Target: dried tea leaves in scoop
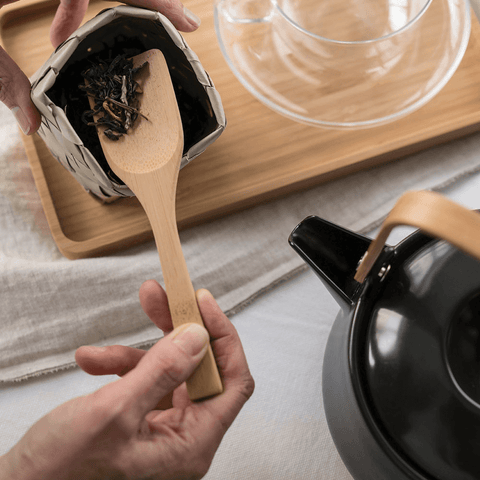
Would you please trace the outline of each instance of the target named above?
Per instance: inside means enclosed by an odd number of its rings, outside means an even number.
[[[94,109],[83,112],[82,119],[87,125],[96,126],[106,126],[104,133],[110,140],[117,140],[133,126],[139,115],[138,102],[137,94],[142,93],[139,85],[134,79],[135,74],[149,62],[134,68],[132,59],[127,59],[125,55],[119,55],[110,62],[100,59],[95,62],[91,62],[91,66],[81,74],[86,81],[86,85],[79,85],[80,89],[85,91],[87,95],[93,97],[95,104]]]

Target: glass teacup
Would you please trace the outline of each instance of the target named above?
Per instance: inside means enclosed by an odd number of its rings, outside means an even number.
[[[216,0],[215,9],[216,31],[223,54],[233,71],[245,87],[259,99],[275,110],[296,120],[320,126],[342,128],[374,126],[400,118],[422,106],[441,90],[456,70],[466,49],[470,32],[469,3],[464,0]]]

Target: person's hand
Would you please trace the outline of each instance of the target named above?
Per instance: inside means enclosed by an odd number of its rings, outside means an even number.
[[[203,327],[193,324],[173,330],[165,293],[156,281],[147,281],[140,288],[140,300],[143,308],[152,321],[168,334],[147,352],[123,346],[99,347],[81,347],[76,354],[77,363],[85,371],[93,375],[118,374],[121,378],[86,396],[69,401],[39,420],[5,456],[0,458],[0,479],[43,480],[90,479],[198,479],[205,475],[224,435],[245,403],[253,392],[254,386],[237,332],[207,290],[197,291],[197,299],[204,322],[210,334],[212,347],[224,385],[224,393],[197,403],[189,400],[184,382],[197,366],[204,354],[209,336]],[[157,409],[168,398],[171,407],[163,411]]]
[[[27,135],[31,135],[37,131],[41,122],[40,114],[32,102],[30,96],[31,85],[29,79],[10,56],[0,46],[0,100],[11,110],[23,132]],[[60,4],[56,12],[50,31],[50,37],[52,44],[55,48],[68,38],[81,24],[88,6],[89,0],[60,0]],[[128,4],[157,11],[165,15],[179,31],[190,32],[198,28],[201,20],[188,9],[184,8],[180,0],[124,0]],[[0,0],[0,8],[8,4],[19,0]]]

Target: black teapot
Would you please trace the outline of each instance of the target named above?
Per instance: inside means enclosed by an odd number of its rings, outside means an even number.
[[[406,192],[395,205],[374,241],[314,216],[306,218],[291,232],[289,243],[320,277],[342,308],[330,332],[325,353],[322,384],[325,411],[329,429],[340,456],[355,480],[480,480],[480,213],[466,209],[434,192]],[[384,245],[390,230],[400,223],[420,228],[394,247]]]

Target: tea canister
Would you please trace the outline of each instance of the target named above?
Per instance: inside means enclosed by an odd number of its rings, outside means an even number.
[[[160,13],[140,8],[122,5],[103,11],[82,26],[57,48],[46,62],[32,77],[32,100],[42,115],[42,122],[38,132],[52,154],[75,178],[86,190],[100,200],[108,202],[120,197],[134,196],[133,192],[111,171],[103,154],[95,128],[86,125],[82,118],[83,113],[89,109],[87,96],[77,86],[83,82],[82,73],[94,59],[106,59],[121,55],[133,56],[153,48],[161,50],[168,64],[177,99],[184,132],[184,146],[181,169],[199,155],[220,136],[227,124],[220,96],[194,51],[190,49],[184,39],[167,18]]]

